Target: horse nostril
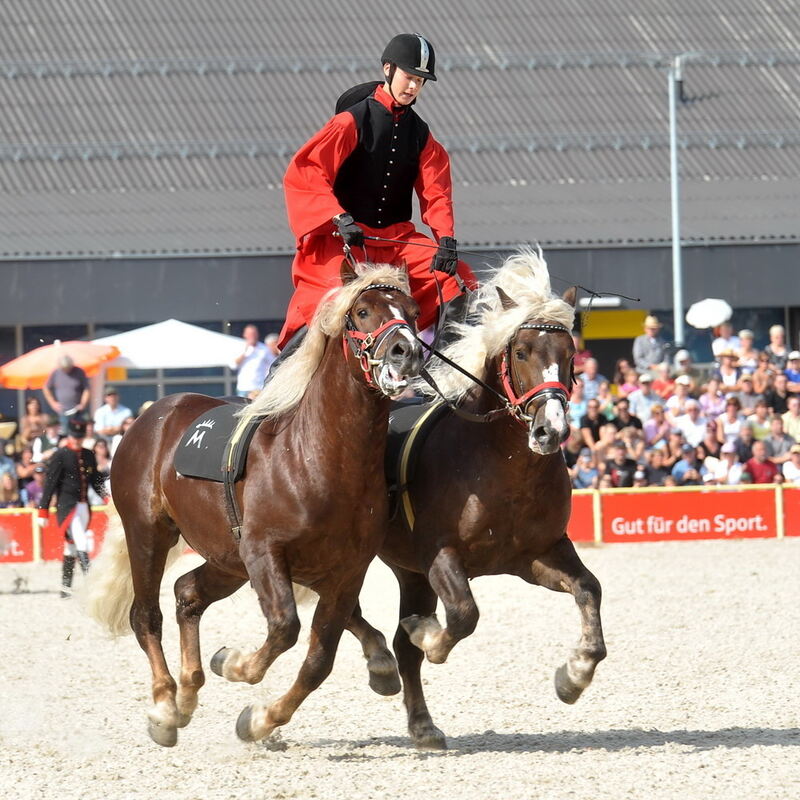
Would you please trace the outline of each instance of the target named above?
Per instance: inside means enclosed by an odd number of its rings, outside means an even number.
[[[542,444],[547,443],[550,439],[550,433],[548,428],[543,425],[539,425],[534,430],[534,438]]]
[[[406,358],[409,354],[409,345],[407,341],[399,340],[389,349],[389,355],[392,359],[399,360]]]

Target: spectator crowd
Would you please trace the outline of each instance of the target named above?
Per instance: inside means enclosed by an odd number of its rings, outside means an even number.
[[[703,377],[686,350],[677,351],[673,363],[666,361],[668,349],[659,335],[660,325],[655,316],[646,317],[643,334],[634,340],[631,359],[619,358],[610,379],[599,373],[598,364],[588,351],[579,347],[580,359],[575,364],[576,380],[569,411],[571,431],[562,451],[575,489],[783,483],[800,486],[800,351],[788,349],[782,325],[770,327],[770,342],[761,352],[754,348],[754,332],[742,329],[736,336],[730,323],[724,323],[712,345],[715,360],[712,371]]]

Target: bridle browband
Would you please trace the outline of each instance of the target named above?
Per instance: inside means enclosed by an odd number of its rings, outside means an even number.
[[[356,327],[349,310],[345,316],[345,324],[343,332],[343,347],[345,356],[347,360],[348,346],[359,363],[364,374],[367,383],[370,387],[378,388],[372,376],[372,368],[381,364],[381,360],[373,357],[373,353],[389,334],[402,327],[406,327],[414,338],[414,332],[406,319],[393,318],[379,326],[376,330],[366,333],[359,331]],[[372,290],[382,290],[395,291],[406,294],[400,287],[392,284],[370,284],[359,292],[356,300],[365,292]]]

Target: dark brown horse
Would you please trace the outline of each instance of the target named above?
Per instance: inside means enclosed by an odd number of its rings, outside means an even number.
[[[473,577],[496,574],[519,575],[524,581],[574,595],[582,617],[582,636],[576,648],[556,673],[555,684],[560,700],[573,704],[592,679],[597,663],[606,656],[599,614],[601,591],[599,583],[582,563],[566,534],[571,502],[571,487],[560,445],[570,430],[565,412],[572,381],[574,289],[568,290],[563,299],[552,296],[546,264],[530,251],[509,259],[470,301],[474,326],[461,328],[461,336],[444,354],[484,380],[490,389],[480,388],[445,364],[433,369],[435,380],[449,399],[475,415],[488,415],[489,421],[478,423],[449,412],[435,424],[421,448],[414,474],[401,500],[411,527],[399,513],[392,522],[379,555],[393,570],[400,584],[400,623],[393,642],[403,683],[410,735],[417,747],[446,748],[445,735],[434,725],[426,706],[420,675],[423,654],[433,663],[443,663],[456,643],[473,632],[480,616],[468,582]],[[347,627],[359,638],[365,651],[380,651],[386,640],[361,617],[359,608]],[[434,614],[438,596],[447,615],[444,629]]]
[[[409,295],[406,275],[395,267],[364,267],[359,276],[343,268],[344,286],[323,301],[304,341],[242,415],[245,420],[266,413],[250,445],[246,475],[236,486],[243,522],[240,542],[230,531],[222,484],[179,475],[173,465],[176,447],[190,423],[221,400],[195,394],[170,395],[151,406],[126,433],[114,457],[111,478],[114,501],[126,538],[110,536],[92,570],[88,611],[114,632],[122,632],[128,620],[151,664],[153,705],[148,715],[150,736],[160,745],[171,746],[177,742],[177,729],[189,723],[204,679],[199,640],[199,619],[208,606],[251,581],[269,625],[265,645],[250,655],[225,647],[212,658],[212,670],[232,681],[259,682],[275,659],[297,642],[300,626],[291,583],[312,587],[320,598],[313,620],[307,656],[290,691],[269,706],[247,706],[237,720],[236,731],[243,740],[259,740],[290,720],[298,705],[329,675],[341,633],[355,606],[364,575],[384,536],[387,507],[383,463],[389,402],[420,369],[422,352],[412,333],[419,307]],[[159,609],[159,588],[169,552],[178,546],[181,535],[206,561],[176,581],[175,591],[181,647],[181,668],[178,685],[170,674],[161,645],[162,615]]]

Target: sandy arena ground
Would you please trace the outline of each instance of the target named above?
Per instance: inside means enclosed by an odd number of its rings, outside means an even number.
[[[260,688],[228,683],[209,672],[196,715],[173,749],[158,748],[145,733],[151,673],[132,635],[112,642],[78,611],[75,600],[62,601],[57,594],[60,564],[0,568],[0,628],[4,651],[0,673],[0,797],[24,800],[147,798],[191,800],[301,798],[356,800],[363,798],[457,798],[461,800],[567,798],[586,800],[645,798],[793,800],[800,797],[799,600],[800,539],[637,544],[582,548],[580,555],[604,585],[603,617],[609,656],[598,668],[594,683],[574,707],[559,703],[552,687],[553,672],[580,634],[573,599],[503,577],[479,579],[473,587],[483,614],[475,635],[457,646],[446,665],[423,667],[433,719],[449,736],[449,752],[417,752],[408,742],[400,697],[383,698],[371,693],[358,643],[345,633],[333,673],[271,745],[245,745],[234,734],[235,717],[246,704],[283,693],[301,661],[306,639],[274,665]],[[202,628],[205,664],[219,645],[256,647],[266,629],[250,588],[207,611]],[[388,634],[394,629],[397,592],[390,573],[379,564],[370,570],[362,600],[366,617]],[[177,664],[177,629],[171,616],[171,580],[163,593],[166,651],[172,667]],[[11,594],[16,576],[27,579],[29,593]],[[168,573],[173,578],[188,565],[185,559]]]

